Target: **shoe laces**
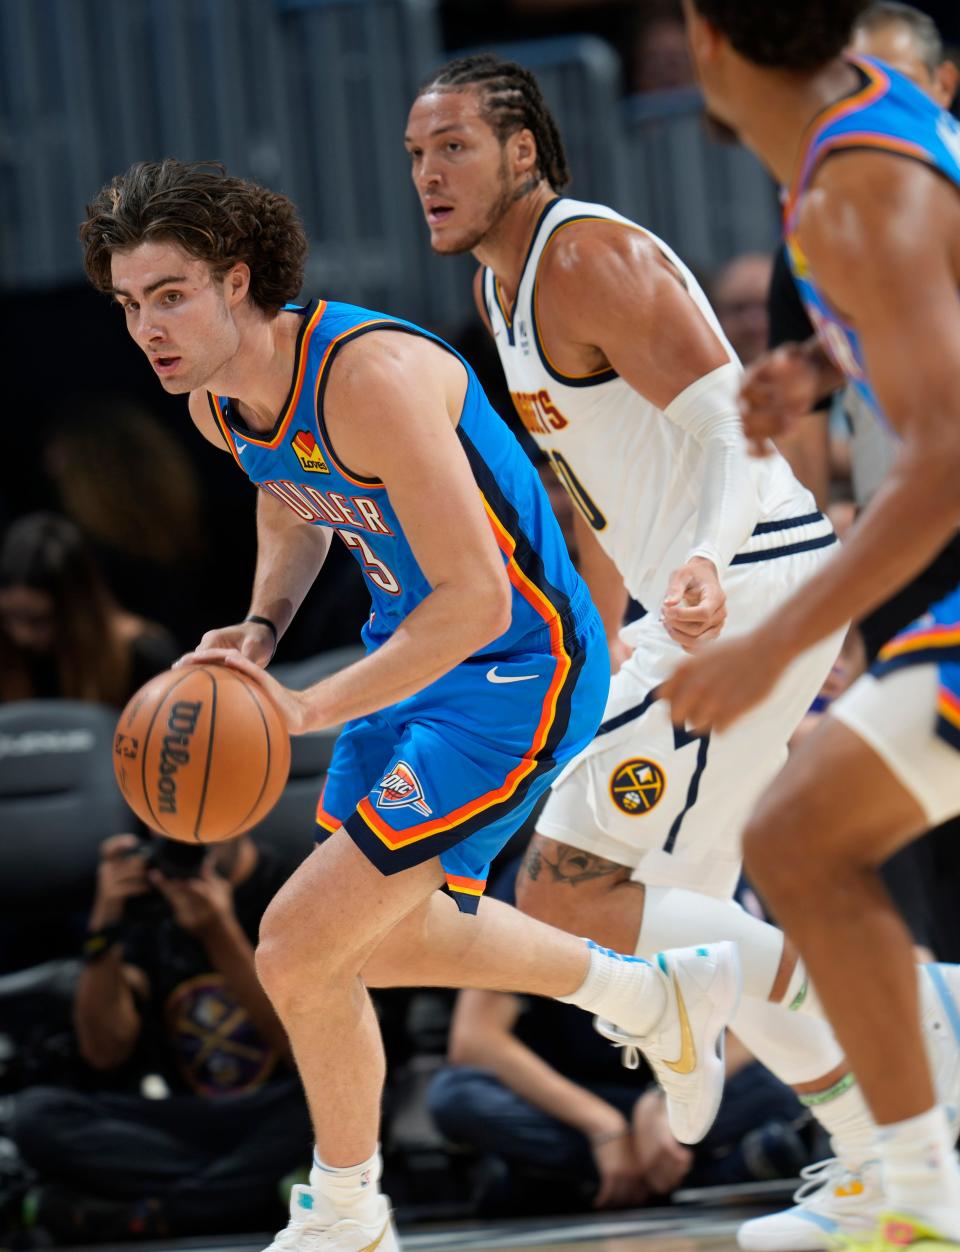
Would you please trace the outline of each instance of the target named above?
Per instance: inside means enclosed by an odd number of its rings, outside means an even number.
[[[793,1195],[794,1203],[802,1204],[829,1187],[835,1187],[847,1179],[858,1180],[859,1176],[834,1156],[801,1168],[800,1176],[803,1181]]]

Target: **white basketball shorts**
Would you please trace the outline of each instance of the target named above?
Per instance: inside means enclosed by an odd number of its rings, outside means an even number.
[[[700,738],[674,728],[666,702],[655,699],[655,688],[672,673],[686,654],[669,636],[654,613],[624,629],[624,639],[634,647],[633,654],[613,678],[602,725],[594,741],[558,778],[537,824],[538,833],[633,869],[632,879],[649,885],[682,887],[723,898],[731,897],[740,875],[742,830],[757,800],[786,760],[788,741],[821,688],[839,652],[844,632],[837,633],[796,660],[764,701],[725,732]],[[729,613],[723,637],[747,631],[770,614],[833,553],[827,548],[729,568],[723,579]]]

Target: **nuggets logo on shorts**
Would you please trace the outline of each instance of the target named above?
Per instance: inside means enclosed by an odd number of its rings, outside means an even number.
[[[303,469],[307,471],[330,474],[329,468],[322,455],[315,439],[311,433],[305,430],[297,431],[292,441],[291,445]]]
[[[610,780],[610,795],[617,807],[630,816],[647,814],[658,804],[666,788],[666,778],[662,767],[652,760],[636,758],[624,762],[615,768]]]
[[[424,802],[423,789],[415,773],[407,763],[399,761],[394,767],[379,783],[380,794],[376,801],[377,808],[395,808],[407,806],[413,807],[417,812],[425,816],[431,815],[432,809]]]

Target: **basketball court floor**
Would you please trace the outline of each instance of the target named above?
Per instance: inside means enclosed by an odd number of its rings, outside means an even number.
[[[615,1213],[483,1223],[467,1222],[400,1226],[401,1252],[481,1252],[488,1249],[498,1252],[523,1252],[530,1248],[545,1252],[736,1252],[735,1230],[743,1220],[787,1203],[794,1184],[782,1182],[677,1194],[684,1202],[662,1207]],[[205,1238],[74,1248],[73,1252],[259,1252],[270,1244],[271,1235],[233,1236],[217,1239]]]

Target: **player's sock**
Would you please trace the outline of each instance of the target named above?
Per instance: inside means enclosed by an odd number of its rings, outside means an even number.
[[[876,1125],[864,1099],[862,1091],[851,1071],[820,1091],[799,1096],[800,1102],[808,1108],[829,1134],[834,1152],[838,1159],[855,1173],[868,1160],[876,1158],[877,1153],[875,1145]]]
[[[309,1182],[321,1220],[337,1221],[343,1218],[349,1218],[364,1225],[376,1223],[380,1213],[379,1194],[379,1180],[383,1168],[379,1147],[369,1159],[356,1165],[345,1167],[333,1167],[323,1163],[315,1149]]]
[[[818,1019],[825,1019],[825,1014],[812,984],[809,979],[803,962],[798,958],[786,991],[781,1001],[782,1005],[792,1012],[797,1012]]]
[[[944,1110],[937,1105],[925,1113],[897,1123],[880,1126],[877,1139],[887,1206],[893,1213],[913,1216],[949,1239],[960,1241],[960,1163],[954,1150],[950,1128]]]
[[[590,958],[586,979],[574,993],[556,998],[561,1001],[573,1004],[600,1017],[615,1023],[625,1031],[637,1035],[646,1035],[662,1016],[667,1000],[662,974],[648,961],[632,956],[625,956],[601,947],[590,940],[586,940]]]

